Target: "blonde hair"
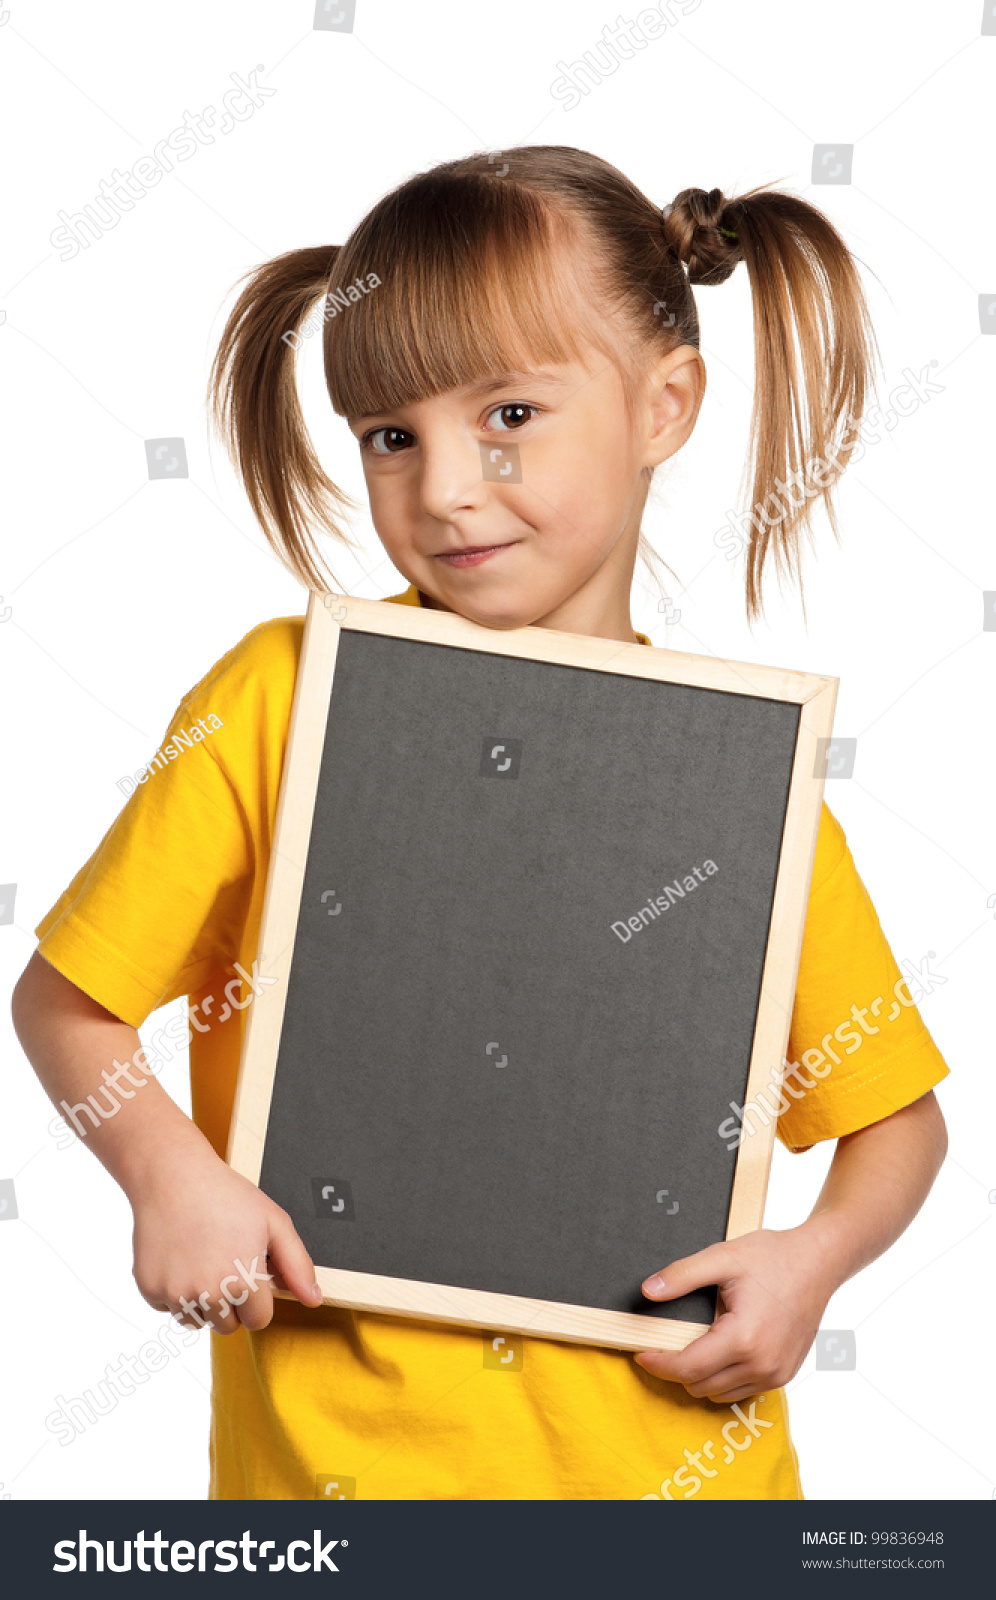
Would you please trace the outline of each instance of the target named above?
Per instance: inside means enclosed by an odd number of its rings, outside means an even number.
[[[375,205],[342,246],[308,247],[285,253],[251,272],[227,320],[212,367],[209,394],[212,419],[242,477],[253,508],[274,551],[312,589],[326,588],[316,529],[352,545],[340,519],[353,502],[326,476],[305,428],[295,376],[295,354],[308,314],[320,303],[326,381],[333,410],[346,418],[377,414],[537,361],[560,362],[579,358],[583,341],[605,352],[621,369],[629,398],[642,361],[684,344],[699,348],[698,315],[691,285],[719,285],[744,260],[754,299],[755,390],[745,473],[754,509],[813,457],[843,470],[853,448],[873,370],[873,335],[855,261],[825,214],[801,198],[761,187],[735,198],[696,188],[683,189],[663,212],[615,167],[588,152],[565,146],[527,146],[504,151],[500,165],[485,153],[447,162],[407,180]],[[832,481],[787,507],[780,519],[752,515],[746,558],[747,616],[760,614],[762,573],[770,556],[801,583],[799,537],[821,500],[837,536]],[[642,533],[640,555],[655,557]]]

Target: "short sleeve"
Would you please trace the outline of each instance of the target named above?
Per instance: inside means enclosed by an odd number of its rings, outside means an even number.
[[[822,1140],[839,1137],[886,1118],[924,1095],[949,1072],[914,1003],[915,998],[889,947],[873,905],[857,872],[841,826],[823,806],[793,1011],[778,1136],[790,1150],[801,1151]]]
[[[37,927],[39,953],[76,986],[135,1028],[154,1010],[181,995],[195,992],[220,965],[238,959],[241,932],[257,885],[257,863],[265,872],[302,632],[302,619],[277,619],[254,630],[213,668],[174,713],[159,749],[100,844]]]

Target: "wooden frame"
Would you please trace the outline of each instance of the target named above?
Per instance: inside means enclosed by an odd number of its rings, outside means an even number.
[[[795,703],[801,712],[745,1098],[745,1104],[772,1080],[771,1065],[781,1066],[787,1046],[823,793],[823,777],[816,772],[820,740],[831,737],[837,679],[532,627],[503,631],[488,629],[446,611],[314,593],[310,594],[259,938],[269,974],[277,979],[264,1004],[249,1010],[226,1158],[234,1169],[258,1185],[334,671],[341,628]],[[681,1349],[708,1330],[705,1325],[319,1266],[316,1271],[325,1304],[500,1332],[525,1334],[621,1349]],[[770,1119],[739,1147],[726,1237],[731,1240],[761,1227],[775,1130]]]

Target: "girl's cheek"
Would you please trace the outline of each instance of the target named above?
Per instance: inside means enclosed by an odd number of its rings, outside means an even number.
[[[417,520],[417,492],[399,477],[393,477],[389,480],[381,480],[369,486],[369,500],[372,519],[380,537],[398,545],[404,544],[410,537]]]
[[[602,492],[600,484],[580,474],[565,486],[555,503],[555,515],[547,519],[553,531],[559,534],[572,546],[576,546],[580,538],[588,548],[599,545],[604,541],[604,527],[612,522],[613,509]]]

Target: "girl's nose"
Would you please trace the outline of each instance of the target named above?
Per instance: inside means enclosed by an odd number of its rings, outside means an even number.
[[[487,487],[484,479],[480,447],[474,438],[451,436],[444,438],[422,439],[421,503],[424,511],[438,521],[449,521],[455,514],[481,508],[487,497]]]

